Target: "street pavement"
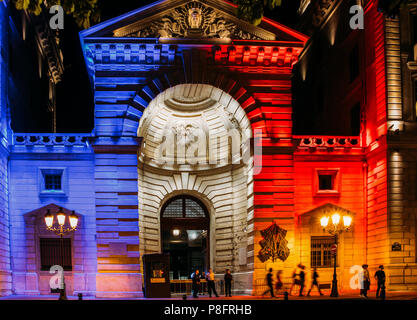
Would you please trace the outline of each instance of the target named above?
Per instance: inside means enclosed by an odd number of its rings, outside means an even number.
[[[302,297],[291,295],[287,298],[290,300],[299,301],[330,300],[367,300],[359,296],[359,292],[342,292],[338,298],[333,298],[326,294],[324,296],[320,296],[317,294],[313,294],[310,296],[302,296]],[[191,300],[195,301],[204,300],[264,300],[270,301],[279,300],[284,300],[284,295],[279,295],[274,298],[266,296],[261,296],[239,295],[228,297],[221,296],[217,298],[215,297],[211,298],[206,294],[198,296],[199,298],[194,298],[190,295],[187,295],[187,300]],[[58,294],[54,295],[30,296],[17,295],[1,297],[0,300],[58,300]],[[386,293],[386,300],[412,300],[417,301],[417,292],[396,292],[390,291]],[[181,300],[183,299],[182,295],[178,295],[171,298],[161,299],[137,298],[107,298],[83,297],[83,300]],[[377,300],[373,291],[368,292],[368,300]],[[78,296],[68,296],[68,300],[78,300]]]

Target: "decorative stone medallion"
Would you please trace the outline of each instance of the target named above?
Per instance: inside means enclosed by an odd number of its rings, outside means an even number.
[[[197,1],[191,1],[184,5],[164,13],[161,18],[152,21],[125,35],[125,37],[152,38],[216,38],[225,39],[229,38],[251,40],[262,40],[260,36],[242,30],[237,24],[220,12]]]

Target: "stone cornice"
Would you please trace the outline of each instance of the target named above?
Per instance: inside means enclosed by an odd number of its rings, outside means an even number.
[[[140,147],[136,145],[130,146],[125,146],[105,145],[93,145],[94,153],[97,154],[137,154],[139,148]]]
[[[154,165],[150,165],[142,162],[143,161],[138,161],[138,165],[139,169],[145,169],[146,171],[153,172],[160,175],[162,171],[165,174],[174,174],[180,172],[186,172],[190,174],[202,174],[203,171],[205,175],[214,174],[219,174],[225,172],[229,172],[246,166],[246,163],[233,164],[229,164],[222,166],[218,166],[214,167],[209,165],[206,166],[198,165],[198,169],[193,168],[192,166],[186,165],[181,166],[181,169],[175,168],[167,168],[155,167]]]
[[[94,158],[94,154],[91,148],[83,152],[79,152],[71,150],[62,150],[62,152],[52,152],[46,149],[40,150],[33,150],[33,152],[27,150],[25,151],[20,151],[18,150],[14,151],[12,147],[12,151],[10,153],[9,160],[40,160],[47,161],[58,160],[60,161],[65,160],[71,161],[75,160],[86,161],[92,161]]]
[[[106,153],[129,154],[136,154],[140,147],[142,142],[142,138],[138,137],[93,137],[89,140],[92,145],[95,154]]]
[[[162,65],[171,65],[182,64],[182,51],[194,48],[198,48],[206,52],[208,60],[214,64],[243,66],[290,67],[298,61],[298,57],[302,50],[302,44],[279,42],[272,43],[268,42],[264,42],[248,45],[244,42],[240,42],[236,45],[232,44],[228,45],[202,44],[197,45],[152,43],[147,42],[143,43],[135,41],[124,42],[94,41],[91,38],[86,44],[86,52],[88,68],[91,76],[98,67],[100,70],[117,71],[125,70],[130,71],[145,70]]]

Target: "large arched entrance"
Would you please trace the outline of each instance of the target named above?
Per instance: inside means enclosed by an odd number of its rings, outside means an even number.
[[[196,198],[186,195],[183,195],[172,198],[166,202],[161,211],[161,222],[162,252],[170,254],[170,279],[188,279],[192,271],[197,269],[202,270],[207,270],[209,266],[209,234],[210,230],[209,226],[210,222],[207,209],[201,201]]]
[[[236,284],[234,288],[235,292],[250,290],[252,270],[248,262],[253,253],[251,236],[248,231],[253,229],[253,156],[251,152],[252,127],[244,110],[232,96],[218,88],[205,84],[183,84],[168,89],[157,96],[151,101],[141,117],[137,135],[143,139],[138,155],[139,245],[141,255],[149,253],[170,252],[172,279],[180,279],[189,278],[191,271],[198,268],[205,272],[210,266],[220,278],[227,268],[232,270]]]

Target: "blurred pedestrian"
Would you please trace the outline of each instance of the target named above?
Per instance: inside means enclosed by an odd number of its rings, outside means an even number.
[[[310,296],[310,294],[314,286],[316,286],[319,292],[320,296],[323,296],[322,292],[321,292],[318,280],[319,276],[318,271],[317,273],[317,268],[314,268],[313,271],[312,279],[312,283],[307,295],[308,296]]]
[[[292,293],[292,291],[295,285],[299,285],[299,280],[297,278],[298,274],[297,273],[297,269],[294,269],[293,273],[292,274],[292,282],[289,292],[290,296]]]
[[[281,276],[283,272],[282,270],[279,270],[276,275],[276,281],[275,288],[276,292],[278,292],[282,289],[283,285],[283,283],[281,277]]]
[[[304,273],[305,266],[301,265],[300,267],[301,269],[299,273],[300,287],[299,296],[303,296],[303,292],[305,285],[305,271]]]
[[[262,295],[266,295],[269,291],[271,295],[271,297],[274,297],[273,284],[273,279],[272,281],[273,276],[272,273],[273,269],[271,268],[270,267],[268,274],[267,272],[266,280],[268,288]]]

